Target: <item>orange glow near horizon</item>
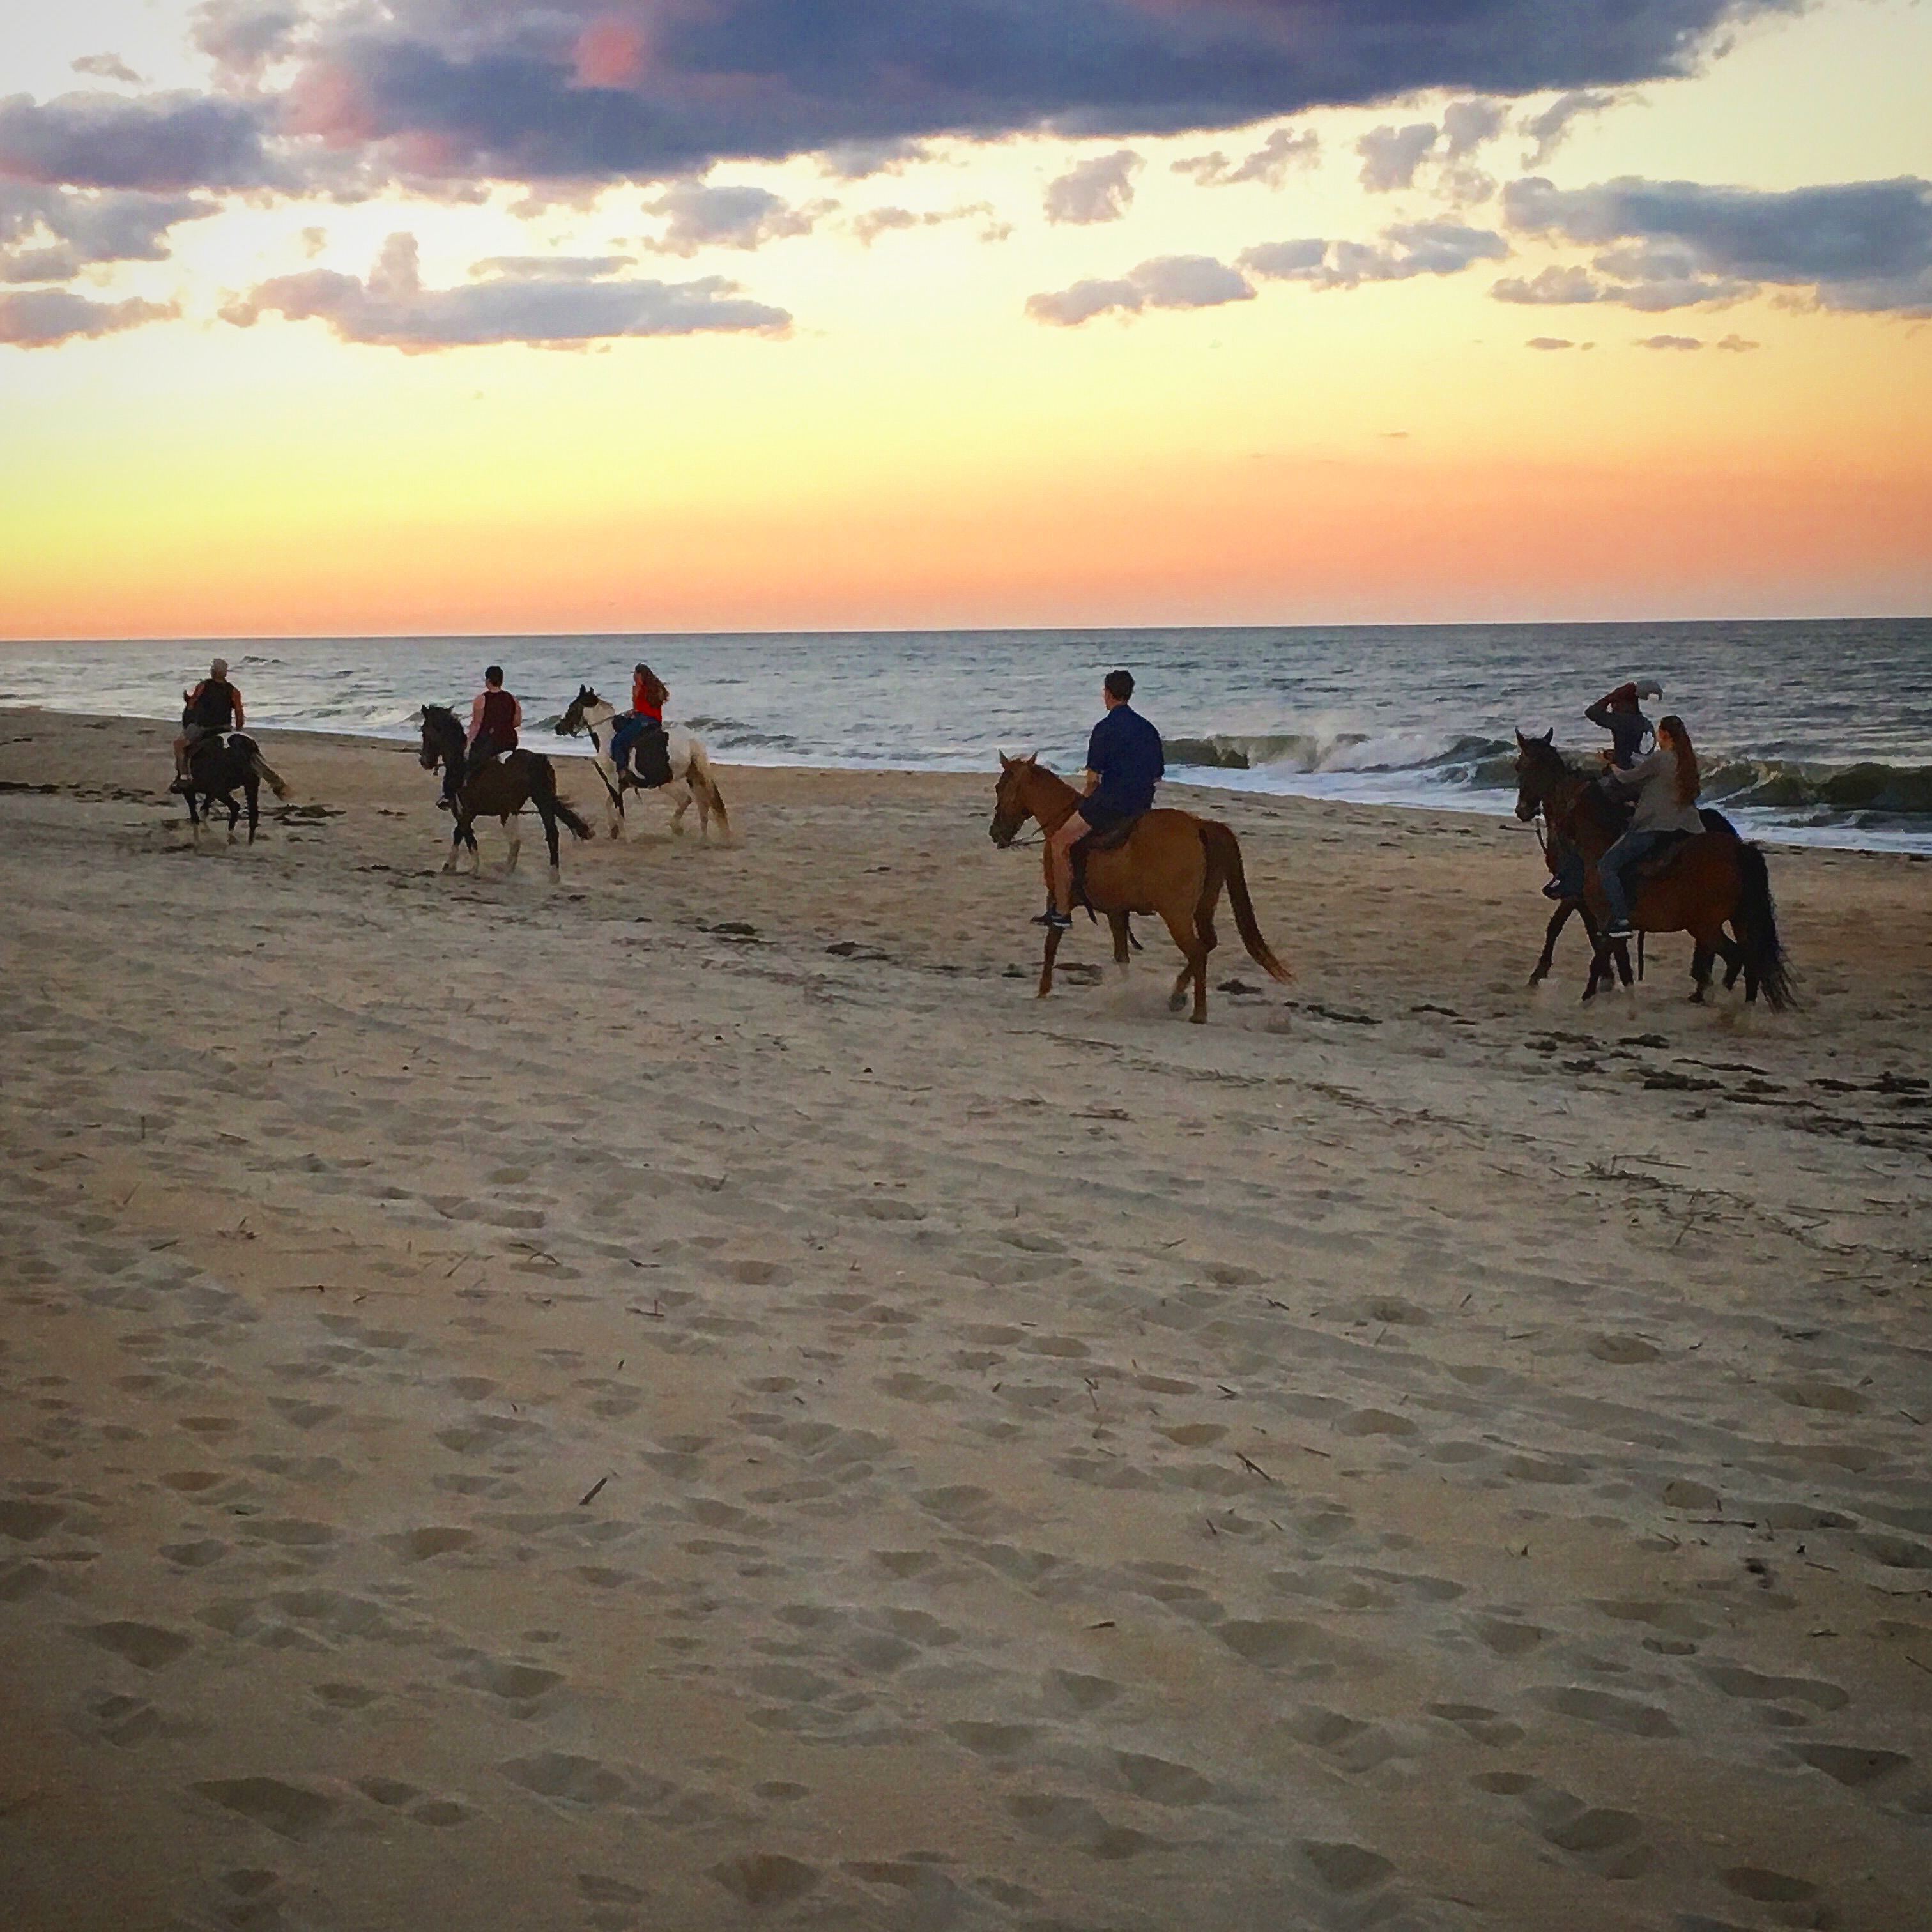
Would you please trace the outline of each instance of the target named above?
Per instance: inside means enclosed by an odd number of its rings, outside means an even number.
[[[1027,317],[1028,295],[1120,276],[1139,261],[1315,236],[1370,240],[1400,222],[1500,223],[1499,200],[1364,190],[1354,143],[1375,124],[1437,111],[1418,103],[1305,117],[1322,159],[1266,184],[1207,188],[1172,163],[1254,146],[1267,130],[1137,142],[1132,205],[1118,221],[1049,223],[1043,190],[1085,148],[1045,139],[950,147],[905,172],[848,184],[806,162],[716,170],[720,184],[758,183],[811,221],[760,246],[656,252],[651,188],[530,207],[507,188],[473,201],[244,202],[172,232],[173,259],[94,272],[94,296],[182,301],[182,319],[44,350],[0,346],[0,636],[22,638],[1155,625],[1916,614],[1932,610],[1932,322],[1811,308],[1791,290],[1652,314],[1607,304],[1527,307],[1492,299],[1490,284],[1557,260],[1555,244],[1512,234],[1510,262],[1332,290],[1257,278],[1253,299],[1049,327]],[[1910,76],[1932,56],[1932,13],[1880,0],[1761,25],[1706,73],[1580,123],[1546,171],[1563,187],[1634,176],[1775,187],[1932,175],[1932,146]],[[394,233],[418,238],[424,291],[460,290],[502,257],[620,258],[670,284],[718,276],[795,318],[790,332],[623,339],[569,353],[512,344],[405,355],[272,313],[238,327],[236,298],[263,280],[319,270],[362,278]],[[585,73],[615,76],[649,54],[626,9],[586,29]],[[1492,160],[1501,178],[1526,166],[1520,135],[1504,135]],[[868,233],[861,213],[902,204],[922,217]],[[1861,118],[1816,112],[1821,89],[1863,104]],[[348,96],[308,104],[331,127],[356,110]]]

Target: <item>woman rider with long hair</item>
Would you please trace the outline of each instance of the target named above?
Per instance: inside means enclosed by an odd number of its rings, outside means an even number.
[[[1702,777],[1694,747],[1682,717],[1671,713],[1658,722],[1656,749],[1628,770],[1607,768],[1605,782],[1621,790],[1636,793],[1636,806],[1629,828],[1598,860],[1597,869],[1611,916],[1604,937],[1614,940],[1632,936],[1629,893],[1625,876],[1639,862],[1678,833],[1699,834],[1704,828],[1696,805]]]

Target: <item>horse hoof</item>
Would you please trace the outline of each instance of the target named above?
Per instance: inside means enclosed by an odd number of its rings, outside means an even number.
[[[550,868],[548,874],[550,883],[554,884],[560,884],[560,869],[558,866],[554,866]]]

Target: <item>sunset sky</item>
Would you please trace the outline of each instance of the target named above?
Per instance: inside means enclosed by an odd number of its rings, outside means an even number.
[[[1924,614],[1932,598],[1932,7],[1894,0],[71,0],[9,12],[0,76],[0,636],[94,637]]]

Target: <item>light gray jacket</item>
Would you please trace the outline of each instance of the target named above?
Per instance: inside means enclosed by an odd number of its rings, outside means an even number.
[[[1678,760],[1675,750],[1661,745],[1628,770],[1610,768],[1606,775],[1614,785],[1639,794],[1630,831],[1700,832],[1704,829],[1695,802],[1680,806],[1677,798]]]

